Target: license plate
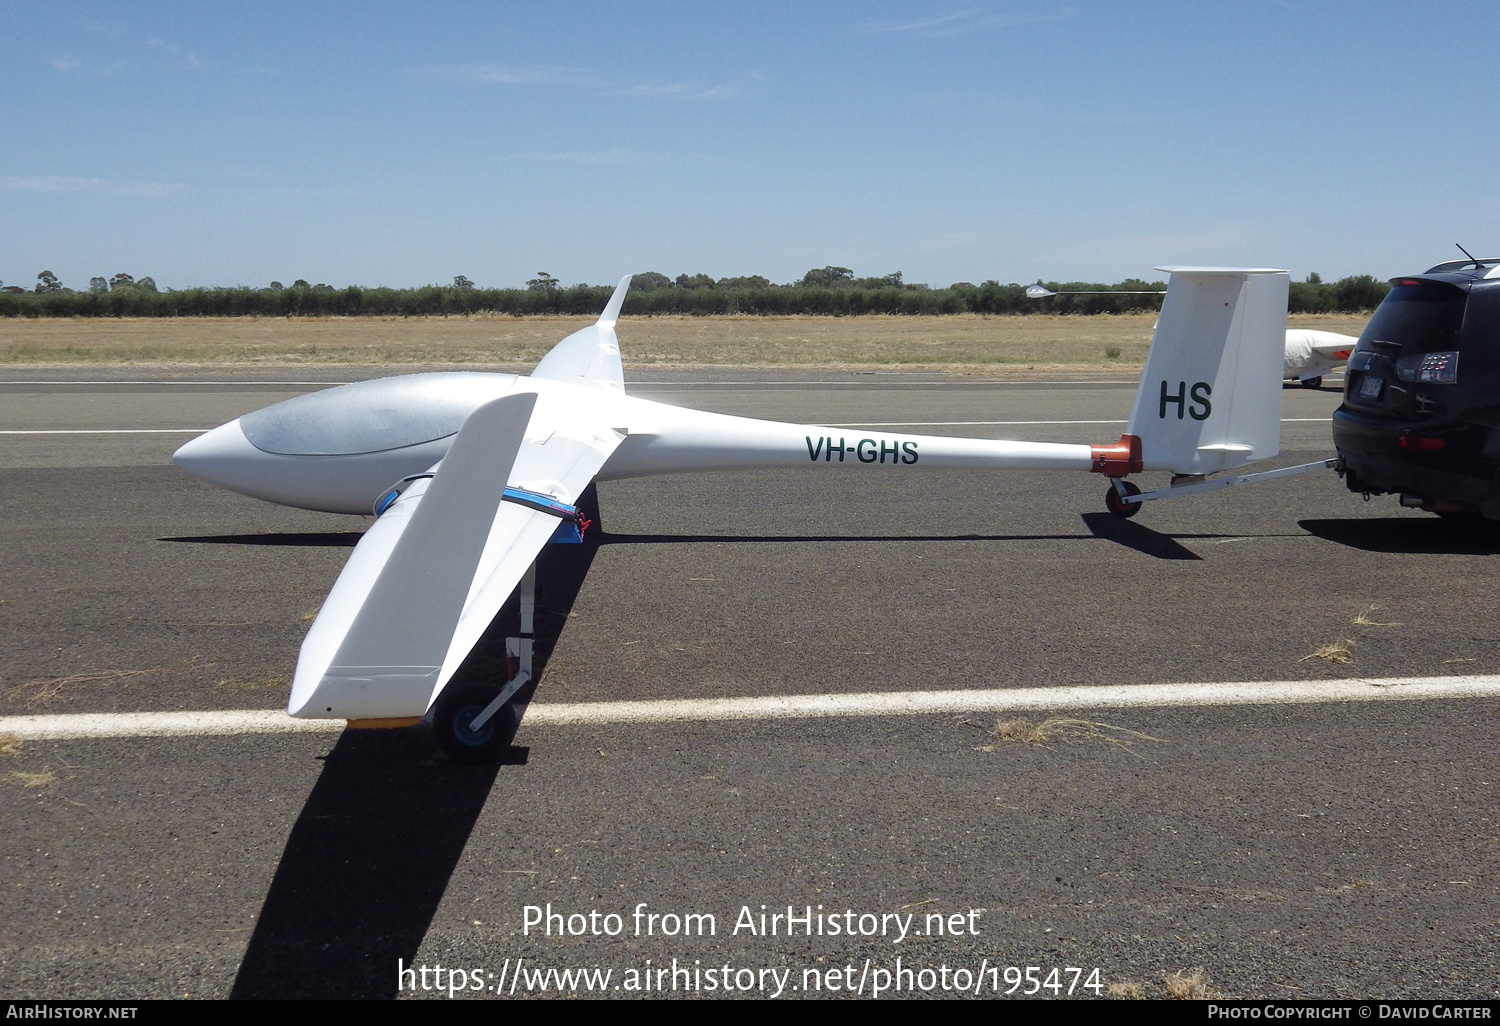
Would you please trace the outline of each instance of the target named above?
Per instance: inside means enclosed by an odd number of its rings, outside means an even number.
[[[1385,381],[1382,377],[1367,374],[1361,381],[1358,394],[1361,399],[1378,400],[1382,394]]]

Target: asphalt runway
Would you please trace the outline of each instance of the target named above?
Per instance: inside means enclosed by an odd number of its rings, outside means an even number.
[[[1160,995],[1164,973],[1201,967],[1214,991],[1241,997],[1497,997],[1497,734],[1493,699],[1066,710],[1097,726],[1043,745],[994,740],[995,716],[952,714],[579,725],[525,721],[502,766],[451,767],[423,730],[25,741],[0,759],[0,998],[395,995],[401,966],[460,968],[468,996],[537,992],[532,970],[610,969],[604,994],[626,996],[676,958],[678,994],[714,996],[701,972],[719,967],[748,994],[792,996],[869,993],[901,965],[919,970],[902,993],[944,995],[941,966],[1008,988],[1004,966],[1055,968]],[[547,555],[542,596],[546,657],[531,709],[562,703],[1241,681],[1306,681],[1497,674],[1500,658],[1490,605],[1500,533],[1463,529],[1380,498],[1364,503],[1327,472],[1150,505],[1129,523],[1104,515],[1099,477],[1039,472],[917,474],[821,465],[808,472],[723,473],[600,484],[600,544]],[[372,375],[345,370],[224,376],[11,372],[0,376],[0,529],[7,566],[0,590],[0,716],[280,708],[303,632],[367,521],[274,507],[199,484],[170,467],[170,452],[198,430],[328,382]],[[721,412],[841,425],[910,425],[913,432],[1091,442],[1119,437],[1135,386],[1108,378],[992,382],[935,376],[650,371],[635,375],[635,394]],[[940,917],[957,935],[766,935],[734,925],[763,906],[866,916]],[[1327,424],[1337,391],[1285,390],[1282,465],[1331,456]],[[559,912],[621,916],[619,935],[545,936],[524,928],[527,905]],[[714,915],[714,935],[635,936],[642,913]],[[1347,639],[1349,663],[1308,656]]]

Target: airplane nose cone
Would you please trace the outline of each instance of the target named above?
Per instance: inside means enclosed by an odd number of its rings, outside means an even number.
[[[243,490],[247,477],[253,476],[265,457],[246,437],[237,419],[209,431],[187,442],[176,451],[172,458],[175,466],[199,479],[234,490]]]

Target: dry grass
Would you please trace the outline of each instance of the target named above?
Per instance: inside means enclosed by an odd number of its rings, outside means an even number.
[[[262,678],[228,678],[220,679],[216,682],[216,686],[223,687],[261,689],[259,688],[289,688],[292,684],[286,677],[277,675],[273,675]]]
[[[958,372],[1020,370],[1130,371],[1142,367],[1156,315],[1149,314],[1119,315],[772,317],[635,317],[622,320],[618,328],[625,367],[726,366],[937,369]],[[0,319],[0,364],[24,365],[456,365],[529,369],[558,339],[594,321],[592,317],[524,317],[478,315],[465,317],[273,318],[112,318]],[[1359,333],[1362,317],[1299,315],[1289,320],[1290,326]]]
[[[3,698],[10,699],[25,696],[27,706],[39,706],[48,704],[70,685],[158,673],[160,669],[146,670],[101,672],[31,680],[12,687],[3,692]]]
[[[1371,605],[1352,619],[1351,624],[1355,626],[1366,627],[1387,627],[1400,626],[1400,622],[1378,622],[1370,619],[1370,616],[1379,606]]]
[[[1110,998],[1133,1000],[1145,1000],[1146,994],[1144,986],[1137,982],[1126,981],[1109,984],[1105,992]]]
[[[21,744],[20,740],[16,735],[7,733],[0,733],[0,755],[10,755],[14,754],[20,750]]]
[[[1208,986],[1209,979],[1203,968],[1193,968],[1165,974],[1163,982],[1169,998],[1177,1000],[1207,1000],[1220,996]]]
[[[994,744],[979,747],[979,751],[996,751],[1002,744],[1019,743],[1047,747],[1053,743],[1078,744],[1097,741],[1118,745],[1130,750],[1139,741],[1159,742],[1163,740],[1143,733],[1106,724],[1065,717],[1052,717],[1034,724],[1023,718],[998,721],[990,734]]]
[[[1344,638],[1319,648],[1313,652],[1303,657],[1298,661],[1305,661],[1316,658],[1335,663],[1347,664],[1353,661],[1352,651],[1357,645],[1353,639]]]
[[[44,770],[36,773],[22,772],[11,772],[11,776],[20,780],[25,788],[35,788],[47,786],[55,782],[56,776],[49,770]]]

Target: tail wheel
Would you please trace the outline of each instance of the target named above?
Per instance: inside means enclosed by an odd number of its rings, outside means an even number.
[[[497,695],[496,689],[480,684],[468,684],[445,689],[435,705],[433,721],[440,745],[454,762],[465,765],[476,765],[495,761],[503,749],[509,745],[519,725],[519,716],[513,702],[507,702],[476,731],[469,726]]]
[[[1322,381],[1322,376],[1313,376],[1315,377],[1304,378],[1300,379],[1299,383],[1302,388],[1307,389],[1317,389],[1321,387]]]
[[[1114,484],[1106,491],[1105,500],[1106,507],[1110,513],[1122,518],[1130,518],[1134,516],[1140,511],[1141,503],[1128,503],[1123,501]],[[1118,483],[1123,489],[1126,495],[1132,496],[1141,494],[1141,489],[1132,482],[1122,480]]]

